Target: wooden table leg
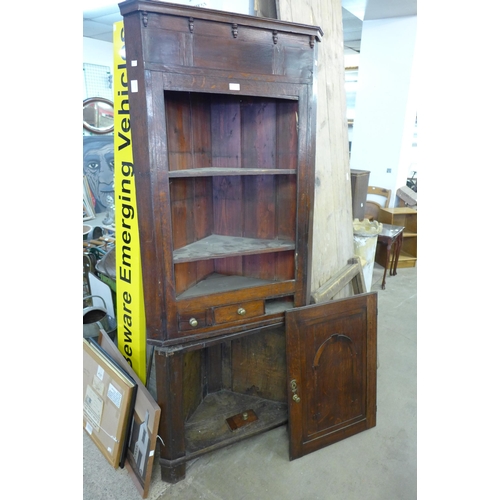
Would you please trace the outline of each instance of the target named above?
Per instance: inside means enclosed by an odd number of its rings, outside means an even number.
[[[155,360],[156,370],[157,394],[158,403],[161,409],[160,421],[158,434],[160,438],[160,463],[162,480],[171,483],[175,483],[185,478],[186,466],[185,462],[179,464],[178,459],[185,457],[185,437],[183,411],[183,392],[182,381],[183,355],[178,353],[170,356],[156,350]]]
[[[384,271],[382,283],[381,287],[383,288],[381,289],[385,289],[387,269],[389,265],[389,262],[391,253],[392,241],[390,240],[385,244],[384,242],[384,245],[386,249],[386,253]]]
[[[401,250],[403,238],[403,233],[401,232],[397,237],[395,241],[394,252],[392,260],[391,267],[390,275],[394,276],[397,275],[397,267]]]

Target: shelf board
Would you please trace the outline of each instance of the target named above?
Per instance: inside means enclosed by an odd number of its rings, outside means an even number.
[[[411,267],[405,264],[416,262],[417,258],[417,257],[406,252],[402,250],[401,250],[398,262],[398,267]],[[410,266],[413,267],[413,266],[414,265]]]
[[[200,296],[204,296],[216,293],[221,293],[234,291],[242,289],[271,284],[273,281],[234,275],[223,275],[214,273],[190,288],[178,296],[176,300],[180,300]]]
[[[295,242],[277,239],[262,239],[231,236],[215,235],[211,235],[207,237],[173,251],[173,258],[174,264],[234,256],[249,255],[286,251],[295,249]]]
[[[188,458],[208,452],[276,427],[287,422],[288,418],[287,404],[232,392],[227,390],[218,392],[207,395],[203,401],[185,425],[186,451]],[[234,431],[230,429],[226,419],[242,412],[253,409],[259,419]]]
[[[260,175],[292,175],[298,172],[294,169],[273,169],[251,168],[228,168],[209,167],[205,168],[196,168],[184,170],[169,171],[169,177],[172,178],[200,177],[205,176],[237,176]]]

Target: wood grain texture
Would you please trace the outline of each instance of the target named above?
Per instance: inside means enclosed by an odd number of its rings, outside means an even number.
[[[322,40],[318,45],[317,127],[316,146],[316,165],[314,222],[311,291],[316,290],[332,277],[354,253],[352,219],[352,207],[350,181],[346,111],[346,101],[344,85],[343,31],[342,24],[341,0],[304,0],[300,2],[292,0],[277,0],[278,14],[280,20],[305,23],[320,26],[324,33]],[[348,288],[339,293],[338,298],[350,295]]]
[[[300,399],[294,401],[289,393],[290,459],[295,459],[375,426],[376,422],[377,294],[372,292],[341,300],[286,311],[286,330],[288,370],[288,380],[295,380],[292,390]]]

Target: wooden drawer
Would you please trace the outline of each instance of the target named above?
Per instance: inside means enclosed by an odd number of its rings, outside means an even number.
[[[209,310],[203,310],[195,311],[187,313],[182,313],[178,314],[178,325],[179,331],[186,331],[195,330],[209,326],[212,324],[212,316],[210,308]]]
[[[227,323],[227,322],[243,320],[247,318],[252,318],[257,316],[264,315],[265,310],[264,301],[261,300],[255,301],[232,304],[232,305],[214,308],[214,319],[215,323]]]

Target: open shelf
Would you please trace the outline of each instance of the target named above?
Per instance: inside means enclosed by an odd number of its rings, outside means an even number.
[[[181,294],[177,296],[178,301],[189,298],[234,291],[242,289],[265,285],[273,283],[273,281],[234,275],[224,275],[213,273],[206,278],[200,281]]]
[[[245,255],[249,255],[292,250],[295,250],[295,243],[279,239],[264,239],[217,235],[211,235],[207,237],[178,249],[173,252],[173,259],[174,263],[192,262],[200,260]]]
[[[224,390],[206,396],[203,401],[191,417],[185,424],[186,452],[191,456],[211,451],[284,424],[288,419],[287,404]],[[253,422],[234,431],[230,429],[226,419],[234,415],[251,409],[256,413],[258,419]]]
[[[201,177],[218,176],[263,175],[292,175],[296,174],[296,169],[281,169],[259,168],[226,168],[208,167],[206,168],[195,168],[184,170],[175,170],[169,172],[169,178],[176,178]]]
[[[415,256],[411,255],[403,250],[401,250],[401,251],[398,262],[398,268],[404,268],[415,267],[417,259]]]

